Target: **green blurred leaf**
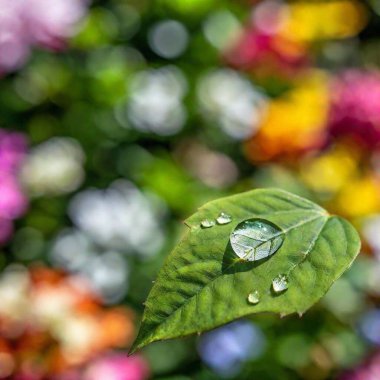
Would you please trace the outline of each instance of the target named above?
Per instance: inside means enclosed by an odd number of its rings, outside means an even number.
[[[208,330],[247,315],[260,312],[274,312],[283,315],[294,313],[303,313],[321,298],[331,286],[351,264],[360,250],[360,240],[356,231],[347,221],[335,216],[329,216],[325,210],[310,201],[278,189],[260,189],[216,200],[206,204],[186,221],[190,229],[168,258],[157,279],[148,297],[140,331],[131,351],[132,352],[154,341],[174,338]],[[285,239],[280,249],[272,256],[263,260],[250,262],[239,259],[233,252],[229,243],[230,234],[239,223],[250,218],[260,218],[275,224],[281,229]],[[215,219],[221,212],[229,213],[233,219],[231,223],[204,229],[199,226],[203,219]],[[271,289],[272,281],[278,274],[286,274],[289,282],[289,290],[277,295]],[[254,290],[259,291],[261,297],[259,304],[253,305],[247,302],[247,295]]]

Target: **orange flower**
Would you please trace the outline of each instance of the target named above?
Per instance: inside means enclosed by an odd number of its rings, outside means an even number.
[[[28,271],[24,269],[7,269],[0,278],[0,296],[5,302],[6,308],[0,306],[0,363],[10,355],[15,364],[12,373],[34,371],[46,376],[79,366],[105,351],[118,347],[125,347],[129,345],[134,335],[133,312],[123,307],[104,309],[99,298],[82,278],[43,267],[37,267]],[[6,312],[9,307],[12,313]]]

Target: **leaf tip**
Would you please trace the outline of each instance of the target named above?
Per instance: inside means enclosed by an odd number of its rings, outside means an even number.
[[[132,356],[137,350],[138,348],[133,344],[129,350],[127,354],[128,357]]]
[[[151,336],[151,335],[147,329],[147,324],[142,321],[138,332],[137,335],[128,352],[128,356],[132,355],[139,350],[156,340],[158,340]]]
[[[138,335],[137,337],[130,348],[128,352],[127,356],[131,356],[132,355],[142,348],[147,344],[143,342],[145,341],[141,341],[141,338],[140,340]]]

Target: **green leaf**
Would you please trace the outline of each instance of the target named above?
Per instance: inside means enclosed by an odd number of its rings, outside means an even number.
[[[131,349],[131,353],[154,341],[179,337],[211,329],[241,317],[260,312],[274,312],[283,315],[294,313],[302,314],[322,297],[332,285],[352,263],[360,249],[360,239],[354,228],[345,220],[336,216],[329,216],[325,210],[312,202],[284,191],[273,189],[260,189],[212,201],[202,207],[186,221],[189,230],[167,259],[148,297],[139,334]],[[238,224],[246,220],[257,218],[266,221],[279,228],[284,239],[278,251],[268,258],[256,261],[245,261],[236,256],[229,241],[231,233]],[[214,220],[222,211],[232,216],[232,222],[210,228],[202,228],[199,223],[206,219]],[[280,274],[287,274],[288,290],[278,294],[273,291],[272,280]],[[248,294],[257,290],[260,295],[260,302],[254,305],[247,301]]]

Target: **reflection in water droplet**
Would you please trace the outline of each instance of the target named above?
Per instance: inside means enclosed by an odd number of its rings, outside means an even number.
[[[215,221],[207,219],[203,220],[202,220],[200,224],[202,228],[209,228],[215,226]]]
[[[254,304],[254,305],[259,303],[260,301],[260,295],[258,291],[256,291],[258,290],[254,291],[248,295],[248,301],[250,304]]]
[[[222,211],[216,220],[218,224],[222,225],[230,223],[232,221],[232,217],[229,215],[223,212]]]
[[[237,225],[237,226],[230,236],[231,247],[238,257],[248,261],[255,261],[260,260],[272,255],[278,251],[284,240],[284,235],[279,227],[268,221],[257,219],[249,219]]]
[[[288,289],[288,280],[285,274],[280,274],[272,280],[272,284],[273,290],[275,293],[280,293]]]

